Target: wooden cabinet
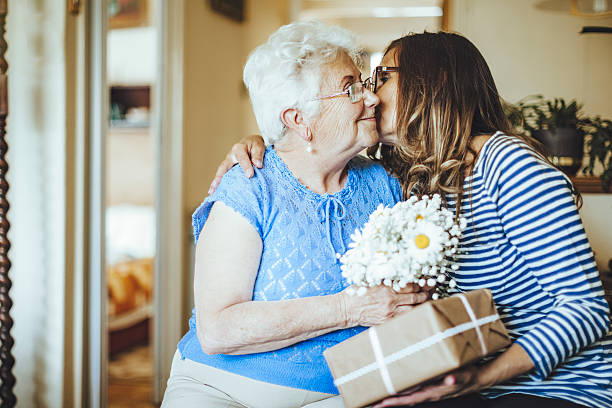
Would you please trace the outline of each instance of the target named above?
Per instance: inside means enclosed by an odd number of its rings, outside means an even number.
[[[605,190],[599,177],[571,177],[571,181],[581,194],[608,194],[612,193],[612,187]]]

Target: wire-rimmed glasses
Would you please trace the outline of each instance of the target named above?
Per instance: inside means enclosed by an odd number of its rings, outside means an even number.
[[[398,72],[399,68],[390,66],[377,66],[374,71],[372,77],[368,78],[362,82],[360,81],[351,84],[346,91],[340,92],[334,94],[317,97],[315,100],[327,99],[339,96],[346,95],[348,96],[351,103],[356,103],[362,101],[364,97],[364,89],[367,89],[374,93],[375,93],[380,83],[384,83],[384,77],[387,72]]]
[[[370,89],[370,85],[365,83],[370,80],[369,78],[362,82],[360,81],[351,84],[346,91],[340,92],[334,94],[322,96],[315,98],[315,100],[327,99],[339,96],[346,95],[348,96],[351,103],[356,103],[361,101],[364,97],[364,88]]]

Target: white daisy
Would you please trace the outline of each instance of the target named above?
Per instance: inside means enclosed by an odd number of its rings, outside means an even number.
[[[420,221],[416,223],[414,230],[408,234],[408,250],[411,257],[421,264],[433,265],[441,261],[443,257],[443,243],[446,233],[442,228],[432,223],[424,221]]]

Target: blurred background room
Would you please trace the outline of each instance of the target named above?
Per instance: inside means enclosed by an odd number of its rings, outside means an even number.
[[[13,390],[21,407],[156,407],[161,400],[177,343],[185,332],[193,304],[193,240],[190,215],[206,196],[217,166],[236,141],[258,131],[241,73],[248,54],[282,25],[298,19],[318,19],[350,29],[359,35],[369,64],[363,69],[365,79],[382,58],[382,51],[392,39],[411,32],[447,30],[463,34],[483,52],[504,100],[513,105],[531,95],[578,101],[583,117],[612,119],[612,0],[30,0],[0,1],[0,17],[4,16],[2,5],[8,3],[6,21],[9,103],[6,132],[10,212],[10,268],[15,366],[11,369],[17,381]],[[598,176],[611,171],[612,138],[596,152],[604,155],[603,164],[596,161],[593,176],[582,171],[590,159],[580,151],[580,168],[572,178],[585,199],[581,214],[604,282],[609,279],[612,254],[612,191]]]
[[[155,187],[156,171],[156,149],[151,120],[152,91],[156,84],[156,35],[154,2],[113,0],[108,3],[107,60],[107,78],[110,118],[105,141],[106,152],[104,173],[106,198],[105,221],[105,264],[108,293],[107,303],[108,359],[108,406],[144,406],[152,400],[153,368],[152,335],[154,308],[154,261],[156,237]]]

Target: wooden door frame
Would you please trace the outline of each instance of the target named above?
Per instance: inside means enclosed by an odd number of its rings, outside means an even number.
[[[109,100],[106,73],[107,61],[106,50],[108,21],[106,3],[102,1],[87,2],[85,9],[86,75],[86,85],[85,89],[87,104],[86,114],[85,160],[86,186],[84,192],[87,246],[84,250],[86,262],[85,297],[87,307],[85,315],[85,376],[83,384],[83,407],[102,408],[107,406],[107,372],[108,350],[107,321],[107,290],[104,241],[105,229],[105,176],[106,140],[108,132],[108,106]]]
[[[158,60],[157,65],[157,92],[155,96],[155,132],[158,147],[157,154],[158,170],[156,184],[157,231],[156,268],[154,289],[155,293],[154,346],[154,399],[157,403],[162,400],[172,361],[179,340],[184,333],[183,288],[184,283],[183,252],[185,237],[182,213],[183,197],[183,82],[184,0],[156,0]]]

